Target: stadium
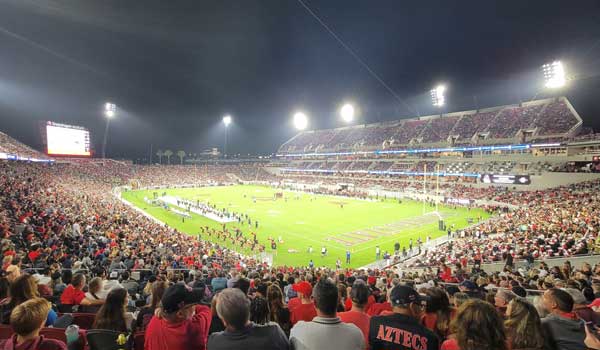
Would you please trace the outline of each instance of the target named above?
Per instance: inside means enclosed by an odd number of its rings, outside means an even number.
[[[370,88],[355,88],[353,97],[330,101],[337,86],[309,86],[318,96],[287,104],[283,122],[239,112],[189,118],[181,110],[198,108],[198,103],[177,89],[181,101],[173,104],[166,91],[162,100],[145,88],[131,92],[127,75],[110,77],[122,88],[96,102],[101,84],[88,77],[105,75],[96,61],[76,59],[76,50],[63,52],[43,43],[44,37],[0,28],[0,40],[27,47],[33,54],[9,46],[16,67],[28,67],[23,57],[49,64],[35,91],[15,82],[32,78],[19,69],[9,72],[13,80],[0,76],[0,128],[0,190],[3,265],[0,280],[0,347],[42,349],[323,349],[330,347],[352,349],[600,349],[600,191],[600,134],[596,132],[598,102],[573,86],[597,86],[599,75],[584,57],[598,52],[597,42],[583,46],[580,61],[554,58],[529,67],[527,84],[536,85],[530,98],[515,97],[510,90],[528,89],[507,78],[491,94],[463,98],[460,82],[438,80],[414,99],[398,93],[387,82],[400,89],[391,76],[380,76],[368,63],[377,59],[353,49],[318,12],[319,5],[298,0],[298,9],[353,63],[347,68],[326,66],[326,81],[360,68],[379,94],[370,100]],[[150,54],[153,68],[141,70],[165,84],[154,89],[172,90],[170,74],[184,80],[174,67],[163,81],[151,46],[169,37],[171,50],[185,50],[182,36],[161,35],[140,24],[107,29],[105,22],[91,20],[87,8],[48,4],[38,7],[10,2],[10,13],[32,21],[42,13],[46,25],[75,18],[91,38],[98,30],[115,31],[115,40],[139,44],[139,51]],[[39,94],[47,79],[52,81],[56,62],[84,72],[65,85],[73,97],[72,105],[50,102]],[[239,99],[252,109],[257,102],[275,105],[285,100],[278,89],[266,99],[259,84],[270,84],[263,74],[255,85],[256,101],[248,102],[246,81]],[[93,117],[70,118],[51,111],[90,110]],[[215,84],[201,91],[220,104],[222,87]],[[129,37],[150,31],[154,36],[144,44]],[[110,67],[128,66],[140,57],[129,56],[128,65],[116,59]],[[272,72],[275,89],[286,74]],[[135,109],[138,92],[148,107]],[[114,4],[95,10],[118,14]],[[158,18],[163,18],[159,4],[149,6]],[[147,110],[168,111],[155,120]],[[395,108],[387,108],[380,95],[388,96]],[[185,12],[175,6],[168,9],[187,19]],[[409,84],[417,91],[428,78]],[[482,75],[494,69],[491,63],[482,65]],[[225,71],[236,65],[222,57]],[[47,96],[59,95],[48,85]],[[79,42],[83,51],[96,49]],[[224,48],[205,38],[216,50]],[[464,68],[465,82],[472,72]]]

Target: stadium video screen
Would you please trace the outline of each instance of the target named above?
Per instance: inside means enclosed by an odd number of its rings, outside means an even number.
[[[90,134],[88,130],[82,127],[56,123],[52,122],[47,122],[46,127],[47,155],[54,155],[77,156],[91,156],[90,143]]]

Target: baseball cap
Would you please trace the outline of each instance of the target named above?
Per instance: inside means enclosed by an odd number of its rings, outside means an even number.
[[[460,286],[470,290],[474,290],[478,288],[476,284],[473,282],[469,280],[464,280],[460,285]]]
[[[305,281],[302,281],[292,285],[292,289],[297,292],[304,294],[304,296],[310,296],[312,293],[312,288],[311,284]]]
[[[422,301],[426,301],[430,299],[425,296],[419,294],[416,290],[411,287],[404,285],[398,285],[391,290],[390,296],[390,300],[392,305],[404,305],[412,303],[418,303]]]
[[[161,301],[163,309],[168,313],[176,312],[188,305],[199,304],[202,300],[204,296],[204,289],[193,289],[183,284],[176,284],[171,286],[165,291]]]

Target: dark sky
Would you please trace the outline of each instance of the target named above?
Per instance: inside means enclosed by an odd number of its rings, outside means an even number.
[[[290,122],[293,110],[301,108],[310,116],[311,128],[340,126],[337,109],[344,100],[352,100],[361,108],[360,122],[382,121],[433,113],[428,91],[439,82],[448,83],[448,111],[474,109],[474,94],[481,108],[549,95],[540,88],[540,65],[561,58],[573,80],[561,93],[567,95],[588,126],[600,129],[600,1],[509,0],[499,1],[304,0],[395,92],[409,107],[399,101],[377,81],[295,0],[186,0],[0,0],[0,129],[31,145],[41,147],[39,120],[49,120],[85,126],[91,130],[98,154],[104,129],[101,107],[107,99],[119,105],[119,115],[110,125],[108,156],[137,158],[148,154],[150,147],[195,152],[211,146],[222,147],[224,138],[221,117],[228,112],[235,118],[230,133],[230,149],[237,153],[270,153],[295,133]]]

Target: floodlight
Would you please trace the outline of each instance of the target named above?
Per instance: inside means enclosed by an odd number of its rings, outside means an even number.
[[[566,83],[566,76],[564,67],[561,61],[556,61],[543,65],[542,67],[545,80],[545,86],[548,88],[559,88],[563,87]]]
[[[348,104],[344,104],[340,110],[340,114],[342,118],[345,122],[349,123],[353,121],[355,111],[353,105],[346,103]]]
[[[440,84],[429,92],[431,92],[432,101],[434,106],[439,107],[440,107],[444,106],[445,102],[445,93],[446,89],[445,85]]]
[[[227,115],[223,117],[223,122],[226,127],[227,127],[231,124],[232,120],[232,117],[229,115]]]
[[[108,102],[104,104],[104,113],[107,118],[111,118],[115,116],[116,112],[116,105],[112,103]]]
[[[302,112],[296,112],[293,117],[294,126],[299,130],[305,130],[308,124],[308,119],[306,115]]]

